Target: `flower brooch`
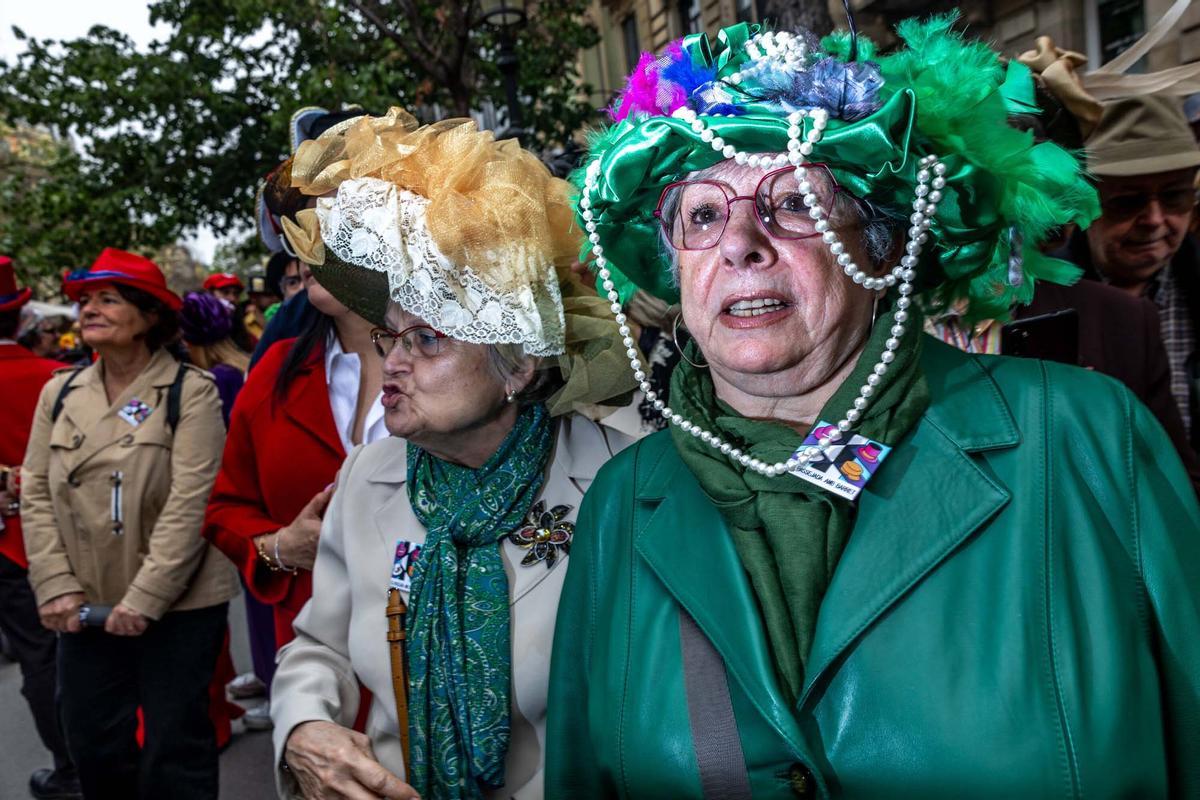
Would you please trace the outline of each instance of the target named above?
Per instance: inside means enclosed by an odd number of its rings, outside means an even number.
[[[574,522],[564,520],[572,507],[568,505],[556,505],[547,512],[544,501],[537,501],[526,515],[524,526],[509,534],[509,541],[519,547],[529,551],[521,562],[523,566],[531,566],[543,561],[548,569],[552,568],[558,559],[559,551],[568,555],[575,528]]]

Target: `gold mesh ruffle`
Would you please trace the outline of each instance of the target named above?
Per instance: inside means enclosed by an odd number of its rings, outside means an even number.
[[[568,269],[579,250],[581,232],[574,223],[569,184],[552,176],[544,165],[514,140],[496,142],[491,132],[478,130],[472,120],[452,119],[422,127],[404,110],[393,107],[385,117],[361,117],[331,129],[317,139],[300,144],[291,165],[290,186],[309,197],[330,195],[347,179],[379,178],[430,200],[425,221],[439,251],[457,265],[467,266],[499,292],[526,291],[545,280],[545,269],[552,264],[561,290],[565,325],[565,354],[542,359],[540,368],[558,368],[566,382],[546,403],[552,415],[625,401],[636,387],[623,341],[608,304]],[[294,251],[306,263],[323,266],[328,259],[316,210],[304,209],[282,223]],[[366,268],[332,261],[340,269],[367,272]]]
[[[471,119],[451,119],[421,127],[409,113],[394,107],[383,117],[358,117],[348,125],[333,128],[317,139],[302,143],[293,160],[291,185],[310,197],[329,194],[347,179],[369,177],[384,180],[429,199],[426,222],[439,251],[456,264],[467,266],[497,291],[510,292],[542,282],[546,265],[567,265],[578,251],[580,233],[573,220],[569,183],[553,177],[539,159],[521,148],[516,140],[496,141],[491,131],[480,131]],[[303,229],[302,249],[318,258],[320,237],[314,220],[298,219],[299,226],[288,226],[289,240],[298,227]]]
[[[616,405],[628,402],[630,393],[637,388],[623,341],[608,302],[600,297],[567,268],[560,268],[558,274],[564,308],[566,353],[557,357],[557,363],[566,383],[546,402],[550,413],[556,415],[600,405]],[[545,363],[554,364],[555,359],[547,359]]]
[[[297,213],[294,221],[286,216],[281,218],[282,226],[294,253],[302,261],[311,265],[322,265],[325,261],[325,249],[321,234],[319,221],[315,209],[304,209]]]

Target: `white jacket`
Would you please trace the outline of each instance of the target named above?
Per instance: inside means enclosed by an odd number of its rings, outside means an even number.
[[[304,721],[325,720],[351,727],[360,705],[359,680],[374,696],[364,729],[381,764],[399,777],[405,777],[390,671],[385,610],[397,539],[423,544],[426,532],[413,513],[407,494],[406,442],[394,437],[353,449],[340,471],[337,488],[325,515],[313,575],[313,595],[294,623],[296,638],[280,651],[271,691],[276,765],[280,764],[284,745],[293,728]],[[532,800],[543,797],[546,702],[557,606],[570,557],[560,557],[549,570],[543,562],[522,566],[526,551],[505,539],[501,547],[509,580],[512,641],[511,736],[506,765],[507,785],[493,796]],[[574,521],[581,499],[601,465],[633,440],[575,414],[559,419],[556,442],[540,497],[547,509],[560,504],[571,506],[567,519]],[[281,797],[299,797],[294,777],[277,767],[277,785]],[[548,747],[570,747],[566,741]]]

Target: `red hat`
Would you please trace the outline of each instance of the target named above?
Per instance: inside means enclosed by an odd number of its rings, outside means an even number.
[[[178,311],[182,305],[181,298],[168,289],[162,270],[152,261],[141,256],[114,248],[105,248],[89,269],[77,271],[68,275],[64,280],[64,291],[70,299],[76,301],[85,289],[104,284],[121,284],[143,290],[161,301],[173,311]]]
[[[242,281],[235,274],[226,272],[210,274],[203,282],[203,289],[207,291],[232,287],[236,287],[240,292],[244,287]]]
[[[19,290],[16,283],[14,266],[11,259],[6,256],[0,255],[0,312],[5,312],[15,310],[21,307],[31,299],[32,290],[28,287]]]

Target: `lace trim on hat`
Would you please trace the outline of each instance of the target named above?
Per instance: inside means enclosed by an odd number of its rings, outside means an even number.
[[[391,299],[438,330],[455,339],[482,344],[522,344],[527,354],[540,357],[565,353],[565,326],[562,297],[552,263],[541,266],[542,281],[507,293],[497,291],[467,266],[456,266],[437,247],[425,221],[429,200],[379,178],[358,178],[342,182],[335,197],[319,198],[316,209],[323,241],[338,258],[347,263],[387,274]],[[521,244],[515,243],[487,254],[489,262],[523,263],[531,256]]]

